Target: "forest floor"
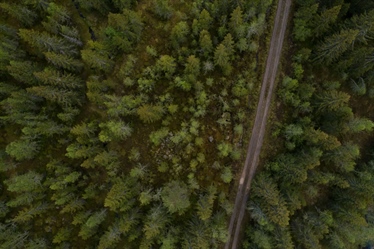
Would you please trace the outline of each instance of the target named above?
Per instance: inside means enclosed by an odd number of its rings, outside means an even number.
[[[246,159],[241,176],[236,197],[232,215],[230,220],[229,229],[229,239],[225,246],[225,249],[236,249],[238,246],[239,239],[241,232],[241,226],[244,216],[252,180],[256,171],[259,161],[259,157],[265,133],[266,124],[271,103],[272,95],[274,88],[277,71],[282,51],[282,47],[287,27],[288,18],[292,0],[279,0],[275,19],[265,71],[262,83],[261,91],[256,113],[256,115],[248,148]]]

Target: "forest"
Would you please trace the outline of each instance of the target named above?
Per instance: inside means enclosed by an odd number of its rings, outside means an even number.
[[[293,8],[294,13],[290,25],[290,38],[284,52],[284,59],[277,90],[276,103],[269,136],[274,146],[264,153],[262,168],[258,171],[253,184],[247,208],[249,217],[243,248],[250,249],[296,248],[311,249],[322,249],[326,248],[343,249],[372,248],[374,244],[374,152],[373,148],[374,108],[373,102],[374,94],[374,1],[328,0],[295,0]]]
[[[244,158],[249,129],[257,100],[269,33],[271,20],[276,3],[270,0],[236,1],[232,0],[188,1],[153,0],[147,1],[122,0],[1,0],[0,8],[0,249],[81,248],[159,248],[164,249],[181,248],[196,249],[221,248],[227,239],[227,222],[233,205],[232,196],[233,187]]]
[[[228,238],[227,226],[232,210],[240,172],[243,165],[257,103],[277,1],[269,0],[36,0],[0,0],[0,249],[88,248],[169,249],[207,249],[222,248]],[[294,0],[272,111],[259,168],[252,184],[247,210],[248,215],[242,249],[351,249],[374,246],[374,104],[374,2],[367,0]]]

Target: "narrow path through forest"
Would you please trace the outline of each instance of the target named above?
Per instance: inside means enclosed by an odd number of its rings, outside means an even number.
[[[247,152],[247,156],[240,180],[235,203],[229,225],[229,239],[225,246],[225,249],[235,249],[238,247],[242,221],[244,216],[252,180],[257,168],[261,149],[265,132],[266,123],[270,107],[278,66],[280,59],[289,14],[292,0],[279,0],[269,49],[263,81],[254,124]]]

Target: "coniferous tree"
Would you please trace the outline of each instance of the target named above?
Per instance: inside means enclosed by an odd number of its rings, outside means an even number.
[[[152,9],[155,14],[162,19],[166,20],[171,18],[173,14],[173,10],[169,3],[169,0],[153,0],[153,4],[154,8]]]
[[[39,72],[35,72],[34,74],[37,79],[45,84],[54,86],[65,89],[79,89],[84,87],[83,83],[81,79],[74,75],[69,73],[61,73],[60,71],[50,68],[45,68],[43,71]]]
[[[215,64],[221,67],[225,74],[229,74],[231,71],[231,66],[229,61],[230,59],[230,54],[225,46],[226,45],[220,44],[216,49],[214,53],[214,58]]]
[[[36,20],[38,16],[36,13],[25,6],[19,5],[14,3],[12,4],[7,3],[3,2],[4,3],[0,3],[0,8],[10,15],[14,18],[21,22],[23,24],[27,26],[31,26]]]
[[[74,55],[78,54],[78,52],[74,45],[70,44],[67,44],[63,39],[56,36],[53,36],[45,32],[42,32],[36,31],[32,29],[20,29],[19,32],[19,36],[33,47],[35,47],[41,52],[50,52],[50,51],[59,53],[63,52],[69,55]]]
[[[34,75],[34,72],[38,71],[42,68],[36,63],[29,61],[25,60],[23,61],[10,61],[10,65],[7,68],[8,73],[14,77],[14,79],[27,85],[35,85],[39,82],[38,81]]]
[[[315,35],[317,37],[328,31],[331,25],[335,23],[337,19],[340,12],[342,6],[341,5],[337,5],[330,9],[324,11],[319,15],[316,16],[313,21],[313,25],[314,27],[313,32]]]
[[[14,158],[18,161],[27,160],[33,159],[39,152],[40,151],[40,147],[39,143],[31,138],[27,137],[23,137],[23,138],[17,140],[10,143],[6,146],[6,151],[10,156]]]
[[[243,37],[245,34],[245,27],[243,23],[243,14],[241,9],[239,5],[231,14],[229,25],[230,29],[232,30],[234,35],[236,38],[237,39],[243,38]]]
[[[104,49],[101,43],[96,49],[86,49],[81,51],[81,55],[84,63],[90,67],[91,68],[101,70],[105,72],[109,72],[112,68],[114,66],[113,61],[109,59],[109,55]]]
[[[161,72],[164,73],[167,78],[169,78],[175,73],[176,67],[175,59],[171,56],[167,55],[163,55],[157,60],[156,65],[156,69]]]
[[[109,37],[109,45],[119,48],[123,51],[128,52],[130,51],[131,47],[135,42],[139,40],[143,28],[143,24],[140,18],[136,12],[126,9],[124,9],[122,14],[116,14],[110,13],[108,16],[108,21],[109,27],[105,30],[105,34]]]
[[[351,48],[357,38],[359,34],[359,30],[354,29],[350,29],[344,30],[343,28],[338,34],[334,34],[326,38],[324,42],[317,47],[316,50],[317,60],[325,62],[327,65],[335,61],[346,51]]]
[[[71,71],[76,72],[80,72],[83,67],[83,63],[80,61],[69,56],[64,54],[60,54],[51,52],[44,53],[44,54],[48,62],[57,67]]]
[[[164,205],[168,210],[171,213],[177,213],[181,214],[185,212],[188,207],[190,206],[189,195],[187,187],[183,182],[177,181],[172,181],[165,185],[162,191],[161,196]]]
[[[146,123],[151,123],[157,121],[161,119],[164,113],[164,109],[162,106],[156,105],[150,105],[144,104],[146,105],[143,105],[137,109],[137,113],[142,121]]]
[[[213,20],[213,19],[210,14],[206,9],[204,9],[200,12],[198,20],[199,31],[204,30],[209,30],[211,27]]]
[[[213,45],[210,34],[207,30],[202,30],[200,33],[199,43],[201,48],[202,49],[205,56],[207,56],[213,49]]]
[[[187,40],[187,37],[190,31],[187,22],[183,21],[181,21],[176,24],[171,31],[171,40],[174,47],[177,48]]]

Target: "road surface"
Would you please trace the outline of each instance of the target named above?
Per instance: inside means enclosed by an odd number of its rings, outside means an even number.
[[[238,248],[240,231],[243,218],[245,213],[251,182],[258,166],[259,158],[265,132],[266,123],[271,102],[279,61],[280,60],[285,33],[292,0],[279,0],[271,39],[269,51],[258,104],[256,114],[255,120],[249,144],[245,163],[240,180],[234,207],[229,226],[229,241],[225,244],[225,249],[234,249]]]

